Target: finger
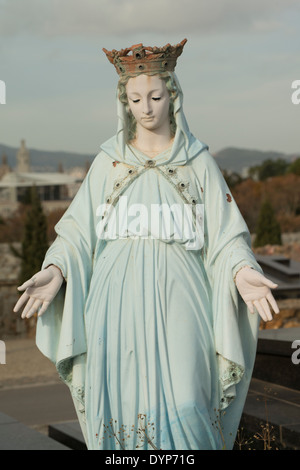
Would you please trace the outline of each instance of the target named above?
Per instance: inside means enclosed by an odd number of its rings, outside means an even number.
[[[38,315],[39,317],[43,315],[43,314],[46,310],[48,307],[50,303],[49,301],[44,301],[41,308],[40,309],[38,313]]]
[[[42,300],[38,299],[36,299],[34,303],[26,315],[26,318],[29,318],[35,314],[42,303]]]
[[[29,287],[32,287],[34,285],[35,281],[32,277],[31,279],[30,279],[22,284],[22,285],[16,288],[20,291],[25,290]]]
[[[264,321],[267,321],[267,318],[263,308],[260,304],[259,301],[255,301],[253,302],[257,310],[261,317]]]
[[[263,283],[270,288],[274,289],[278,287],[278,284],[275,283],[265,277],[263,279]]]
[[[25,292],[24,292],[17,302],[13,310],[15,312],[17,312],[24,303],[28,300],[30,296]]]
[[[254,314],[254,308],[252,302],[248,301],[247,303],[246,301],[246,304],[250,312],[250,313]]]
[[[270,310],[269,305],[266,299],[267,298],[262,298],[260,302],[262,306],[264,309],[264,311],[267,317],[268,321],[271,321],[273,318],[272,314]]]
[[[28,301],[21,315],[21,318],[25,318],[27,313],[30,309],[34,303],[36,299],[32,297],[28,299]]]
[[[270,292],[266,297],[273,309],[273,310],[277,315],[280,311],[279,308],[272,294]]]

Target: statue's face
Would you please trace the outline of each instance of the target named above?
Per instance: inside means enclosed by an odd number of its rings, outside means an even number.
[[[150,76],[148,75],[139,75],[136,77],[130,78],[126,86],[126,90],[128,99],[129,106],[136,120],[137,124],[148,130],[157,130],[169,123],[169,94],[164,81],[157,75]]]

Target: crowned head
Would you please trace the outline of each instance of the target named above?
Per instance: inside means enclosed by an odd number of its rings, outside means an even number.
[[[175,46],[168,44],[160,48],[156,47],[145,47],[141,44],[134,45],[129,48],[118,51],[114,50],[110,51],[103,49],[108,59],[114,66],[119,76],[118,89],[118,97],[120,101],[125,107],[127,115],[127,137],[128,141],[132,140],[135,136],[136,130],[136,116],[132,108],[132,102],[128,97],[128,90],[134,91],[131,85],[141,83],[147,83],[140,80],[135,80],[141,75],[154,76],[162,81],[162,88],[166,90],[168,94],[168,116],[171,134],[174,136],[176,131],[176,123],[174,113],[174,102],[178,94],[176,83],[173,73],[177,62],[177,58],[181,55],[187,39],[185,39]],[[149,127],[152,121],[149,120]],[[146,124],[146,119],[142,121]]]
[[[183,48],[187,41],[187,39],[183,39],[179,44],[173,46],[169,44],[162,47],[147,47],[142,44],[137,44],[125,49],[118,51],[114,49],[110,52],[104,48],[103,49],[109,61],[114,65],[117,72],[120,77],[127,76],[135,76],[138,74],[159,74],[165,72],[171,72],[175,69],[178,57],[182,54]]]

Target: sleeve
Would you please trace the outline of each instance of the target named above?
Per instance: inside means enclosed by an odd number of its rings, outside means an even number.
[[[105,159],[98,155],[94,160],[89,171],[71,204],[55,227],[57,236],[47,252],[42,267],[46,269],[51,263],[59,267],[65,280],[60,290],[49,306],[46,312],[38,319],[36,333],[36,343],[41,352],[55,364],[60,377],[70,388],[72,396],[83,408],[84,398],[84,384],[86,345],[84,315],[86,302],[93,269],[93,262],[95,250],[99,245],[95,230],[97,206],[103,202],[104,198],[107,175]]]
[[[223,422],[225,432],[228,422],[233,437],[228,437],[229,441],[234,438],[234,427],[239,425],[240,416],[247,393],[255,360],[259,319],[258,314],[250,314],[235,285],[234,280],[236,274],[245,264],[262,273],[261,268],[257,262],[251,248],[251,237],[247,226],[215,160],[206,149],[200,156],[199,184],[204,206],[204,238],[203,261],[208,279],[210,293],[214,334],[216,353],[218,357],[220,388],[220,410],[226,409],[226,416]]]

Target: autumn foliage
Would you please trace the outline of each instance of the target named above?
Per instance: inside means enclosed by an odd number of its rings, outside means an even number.
[[[281,229],[282,233],[296,232],[300,232],[300,175],[290,173],[280,176],[275,176],[263,181],[255,181],[250,178],[243,181],[232,188],[232,193],[241,212],[249,228],[250,232],[255,232],[261,205],[266,199],[270,201]]]
[[[23,237],[25,229],[25,225],[27,214],[29,208],[22,204],[20,204],[18,209],[15,213],[8,217],[4,218],[0,216],[0,243],[5,243],[20,242]],[[63,215],[65,211],[64,209],[56,209],[51,212],[46,216],[47,222],[47,237],[50,242],[54,240],[56,236],[55,232],[54,227]]]

